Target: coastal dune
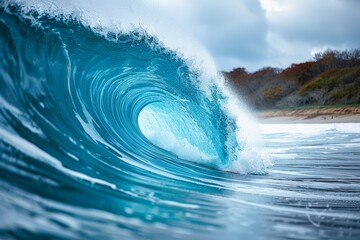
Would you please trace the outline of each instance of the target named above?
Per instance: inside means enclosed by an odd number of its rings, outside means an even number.
[[[301,109],[275,110],[269,110],[256,113],[261,123],[356,123],[360,123],[360,107],[356,106],[348,106],[346,107],[317,108]]]

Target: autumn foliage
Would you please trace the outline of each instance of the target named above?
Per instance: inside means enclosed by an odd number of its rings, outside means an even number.
[[[240,96],[251,105],[255,108],[259,109],[280,108],[287,108],[311,105],[355,104],[360,103],[360,49],[339,51],[330,49],[316,54],[315,53],[314,59],[303,63],[293,64],[287,68],[282,70],[276,68],[266,67],[252,73],[248,73],[245,68],[237,68],[229,72],[224,73],[231,85],[240,92]]]

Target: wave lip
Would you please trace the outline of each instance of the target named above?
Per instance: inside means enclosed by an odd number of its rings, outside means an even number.
[[[111,236],[116,239],[134,234],[131,229],[140,229],[149,234],[153,233],[152,221],[159,223],[175,219],[178,213],[202,216],[204,207],[214,209],[213,199],[204,205],[203,199],[197,197],[199,192],[210,198],[233,190],[230,184],[232,174],[225,172],[250,173],[264,173],[269,162],[261,154],[262,148],[257,145],[254,122],[224,85],[224,79],[205,68],[196,68],[178,53],[167,47],[155,36],[142,29],[111,31],[91,27],[81,18],[56,12],[37,11],[8,1],[0,3],[0,134],[0,196],[4,196],[0,211],[5,220],[0,230],[0,236],[17,235],[30,239],[42,236],[65,238],[79,238],[78,232],[93,237],[96,230],[101,238],[111,232],[120,236]],[[202,217],[195,226],[200,229],[204,226],[217,226],[212,219]],[[179,231],[193,228],[193,221],[185,220]]]
[[[80,21],[69,18],[53,17],[35,12],[23,13],[18,6],[12,5],[2,9],[2,29],[5,34],[2,38],[2,52],[5,57],[2,65],[3,99],[7,99],[4,94],[13,96],[11,100],[17,103],[20,111],[27,114],[26,119],[32,125],[36,126],[50,139],[64,148],[71,146],[70,154],[75,156],[83,150],[85,144],[92,149],[97,149],[105,154],[109,150],[121,160],[128,159],[139,163],[160,162],[165,159],[176,162],[188,160],[223,170],[245,173],[263,172],[266,167],[266,161],[258,152],[247,130],[252,124],[249,115],[237,105],[236,100],[226,89],[221,76],[212,76],[201,74],[207,70],[194,70],[174,52],[166,48],[154,37],[143,31],[136,30],[118,33],[108,32],[105,36],[102,30],[89,28]]]

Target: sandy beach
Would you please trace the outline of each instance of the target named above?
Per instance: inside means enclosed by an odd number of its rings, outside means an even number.
[[[276,110],[259,112],[257,115],[261,123],[275,124],[294,123],[360,123],[360,107],[336,107],[332,108],[325,108],[307,109],[285,110]]]

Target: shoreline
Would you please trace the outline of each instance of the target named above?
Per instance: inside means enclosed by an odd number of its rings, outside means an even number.
[[[360,107],[356,106],[343,107],[316,108],[306,109],[282,110],[269,110],[261,112],[255,113],[261,123],[268,124],[280,124],[303,123],[315,123],[319,124],[326,123],[360,123]]]

